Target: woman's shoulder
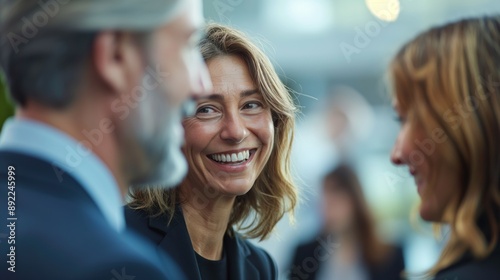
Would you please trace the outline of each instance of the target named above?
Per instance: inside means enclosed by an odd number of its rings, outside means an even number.
[[[235,238],[240,245],[244,250],[248,250],[247,252],[248,260],[258,269],[262,272],[267,272],[271,275],[271,279],[277,279],[277,266],[275,262],[268,252],[259,246],[254,244],[250,241],[242,237],[235,233]]]
[[[144,223],[147,222],[149,216],[147,212],[143,209],[134,209],[127,205],[123,206],[125,217],[128,225],[128,221],[140,223]]]
[[[476,279],[487,280],[498,280],[500,273],[500,247],[498,243],[496,248],[489,256],[485,258],[480,260],[476,260],[470,257],[465,257],[460,261],[453,265],[449,267],[444,269],[437,274],[435,278],[437,280],[452,280],[456,279],[465,280],[472,280]]]
[[[124,209],[125,217],[127,228],[156,243],[160,242],[164,236],[167,230],[169,217],[167,213],[159,215],[154,215],[146,210],[144,209],[135,209],[125,206]]]
[[[148,228],[150,222],[150,218],[151,216],[149,212],[144,209],[136,209],[129,207],[131,206],[126,205],[125,207],[124,205],[124,211],[126,223],[128,228],[131,228],[135,230],[144,228]]]
[[[247,246],[250,251],[252,255],[256,255],[257,256],[261,259],[265,261],[272,261],[272,259],[267,251],[257,245],[254,244],[250,241],[246,239],[240,237],[236,237],[238,238]]]

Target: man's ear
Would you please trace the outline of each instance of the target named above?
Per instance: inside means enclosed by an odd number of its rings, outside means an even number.
[[[131,83],[140,78],[143,62],[137,46],[133,41],[132,35],[127,33],[111,31],[104,31],[97,35],[93,45],[92,61],[96,70],[97,75],[100,80],[108,89],[114,93],[118,93],[123,92],[130,88]]]

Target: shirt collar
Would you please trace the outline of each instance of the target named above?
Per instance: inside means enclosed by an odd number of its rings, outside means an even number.
[[[119,232],[123,230],[125,226],[124,215],[122,209],[123,201],[116,181],[107,166],[91,151],[71,137],[59,130],[43,123],[26,119],[10,118],[5,123],[0,138],[0,150],[14,151],[31,155],[42,159],[60,167],[63,170],[75,178],[89,194],[111,226]]]

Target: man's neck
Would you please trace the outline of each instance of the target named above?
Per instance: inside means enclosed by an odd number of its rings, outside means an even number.
[[[109,169],[116,181],[123,199],[128,191],[128,186],[126,183],[125,177],[121,175],[118,157],[113,155],[118,155],[117,146],[113,142],[111,135],[104,135],[97,141],[93,141],[84,135],[83,131],[91,131],[95,129],[99,129],[99,124],[93,120],[99,119],[99,116],[95,116],[91,119],[86,118],[79,115],[77,110],[59,111],[51,110],[35,103],[31,103],[25,108],[18,108],[16,111],[16,118],[33,120],[50,126],[62,132],[84,146],[96,155]]]

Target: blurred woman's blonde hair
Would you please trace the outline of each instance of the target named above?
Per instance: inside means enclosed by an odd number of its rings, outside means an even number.
[[[293,221],[293,211],[297,203],[297,191],[293,182],[290,163],[291,148],[294,136],[295,116],[297,109],[289,92],[278,76],[270,61],[262,51],[258,48],[242,33],[232,28],[218,24],[212,23],[207,25],[205,38],[200,43],[201,52],[205,62],[221,56],[232,55],[240,57],[247,63],[250,74],[267,104],[271,109],[274,126],[274,147],[266,165],[249,192],[244,195],[236,197],[228,225],[228,233],[232,233],[233,226],[244,232],[244,237],[266,239],[282,216],[289,211]],[[135,209],[143,209],[154,215],[160,215],[167,212],[172,217],[177,203],[181,203],[179,193],[180,189],[164,190],[156,188],[146,188],[131,192],[132,201],[128,205]]]
[[[463,184],[456,186],[457,198],[445,208],[446,222],[450,224],[448,240],[437,263],[425,274],[430,277],[459,260],[464,254],[469,253],[479,259],[487,257],[497,244],[499,233],[500,179],[500,15],[463,20],[432,29],[420,35],[405,45],[392,61],[389,72],[394,90],[394,97],[402,111],[406,113],[407,120],[423,128],[430,137],[436,128],[442,129],[446,137],[444,143],[435,143],[436,160],[429,161],[434,172],[430,186],[430,192],[439,188],[436,182],[438,166],[446,165],[455,169]]]

